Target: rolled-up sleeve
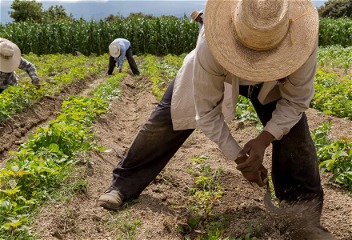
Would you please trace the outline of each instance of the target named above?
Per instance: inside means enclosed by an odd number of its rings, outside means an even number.
[[[311,101],[314,96],[314,80],[317,64],[317,43],[315,48],[308,60],[296,71],[284,79],[282,83],[279,83],[279,87],[281,98],[277,103],[276,108],[273,112],[271,119],[264,128],[264,130],[272,134],[276,140],[280,140],[283,136],[288,133],[295,124],[301,119],[302,115],[309,107]]]
[[[193,76],[194,94],[196,113],[196,120],[203,133],[211,140],[215,142],[229,159],[234,160],[236,159],[238,154],[241,149],[237,142],[233,138],[227,124],[225,123],[221,105],[224,97],[224,83],[226,76],[226,72],[222,66],[215,60],[209,49],[204,37],[204,30],[202,29],[199,36],[197,44],[194,62],[194,72]]]
[[[31,79],[32,80],[32,84],[37,85],[37,86],[42,84],[40,84],[40,79],[37,74],[35,66],[30,62],[21,57],[21,61],[19,67],[21,69],[27,72],[27,73]]]

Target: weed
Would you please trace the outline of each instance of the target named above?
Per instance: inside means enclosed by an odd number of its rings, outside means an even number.
[[[137,219],[138,220],[133,220],[131,216],[130,210],[124,210],[126,211],[119,212],[118,215],[112,214],[110,214],[112,220],[107,222],[106,224],[113,227],[109,229],[113,229],[117,228],[118,230],[116,233],[116,239],[133,239],[137,236],[136,233],[137,227],[141,226],[141,220]]]
[[[254,237],[255,233],[259,233],[261,229],[262,224],[260,220],[253,228],[252,224],[252,220],[250,220],[249,225],[249,230],[247,234],[244,234],[242,235],[238,238],[235,240],[259,240],[258,238]]]
[[[209,158],[206,154],[200,156],[194,156],[191,160],[194,167],[188,166],[188,173],[196,175],[195,180],[196,188],[190,189],[189,208],[193,212],[193,217],[189,220],[188,225],[177,225],[176,230],[183,233],[186,239],[190,239],[189,233],[196,232],[200,239],[218,239],[222,238],[224,228],[228,226],[231,220],[231,216],[226,214],[217,213],[213,211],[214,202],[221,202],[218,200],[222,197],[223,191],[223,187],[220,186],[220,181],[222,169],[213,170],[209,164],[205,161]]]

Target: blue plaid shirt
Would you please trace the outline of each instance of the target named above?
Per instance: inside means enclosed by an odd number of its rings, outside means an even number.
[[[36,85],[40,85],[40,80],[38,76],[34,65],[28,61],[21,57],[21,61],[19,67],[17,67],[27,72],[32,81],[33,84]],[[7,89],[8,87],[9,86],[7,85],[18,86],[18,84],[16,78],[16,74],[17,73],[13,72],[8,73],[0,72],[0,89]]]

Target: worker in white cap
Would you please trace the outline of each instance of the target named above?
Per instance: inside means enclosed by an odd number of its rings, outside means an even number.
[[[125,56],[127,59],[133,74],[139,76],[140,74],[132,53],[132,49],[131,45],[129,41],[123,38],[117,38],[110,44],[109,49],[110,56],[109,60],[108,71],[108,75],[112,75],[114,69],[117,61],[118,65],[120,74],[121,73],[124,62]]]

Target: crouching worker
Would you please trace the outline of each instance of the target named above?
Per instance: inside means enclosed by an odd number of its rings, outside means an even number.
[[[237,168],[246,179],[264,187],[261,174],[268,174],[262,163],[266,148],[272,143],[272,168],[271,173],[276,195],[279,200],[294,204],[300,201],[312,202],[316,213],[315,224],[319,225],[323,201],[323,190],[321,184],[315,147],[311,138],[305,113],[314,95],[314,82],[317,60],[319,21],[317,10],[311,1],[295,0],[282,1],[262,0],[257,5],[250,1],[234,1],[208,0],[206,6],[204,24],[198,37],[196,49],[186,56],[182,67],[167,89],[163,97],[139,131],[126,154],[112,172],[113,176],[110,186],[98,201],[98,205],[110,209],[118,209],[125,199],[136,198],[161,171],[198,125],[204,134],[217,144],[224,154],[231,160],[237,163]],[[239,95],[249,98],[265,129],[255,138],[249,141],[242,147],[234,139],[226,122],[233,119]]]
[[[132,71],[134,75],[139,76],[140,74],[136,63],[133,57],[131,44],[128,40],[121,38],[117,38],[110,44],[109,49],[110,58],[109,59],[108,71],[108,75],[112,75],[114,69],[117,61],[118,65],[119,71],[119,73],[121,73],[124,62],[125,56],[127,59],[129,64]]]
[[[18,86],[16,78],[16,74],[14,71],[19,68],[27,72],[32,81],[32,84],[36,86],[38,90],[41,87],[40,80],[38,76],[34,65],[28,61],[21,57],[21,52],[17,45],[10,41],[4,38],[0,38],[0,93],[7,89],[9,85],[14,86]]]

